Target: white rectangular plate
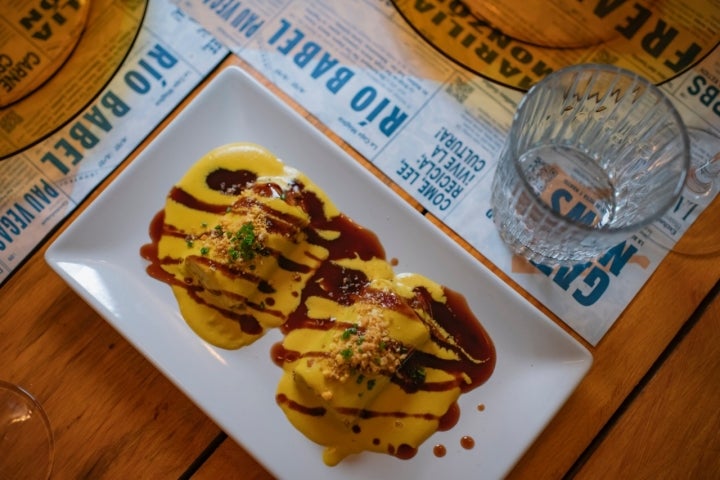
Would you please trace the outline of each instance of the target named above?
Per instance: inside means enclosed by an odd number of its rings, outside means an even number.
[[[86,210],[49,248],[45,259],[64,280],[231,436],[278,478],[377,478],[496,478],[505,475],[569,396],[590,367],[593,358],[586,349],[516,293],[348,155],[237,67],[226,68]],[[328,193],[342,211],[378,235],[389,257],[400,260],[396,271],[421,273],[463,294],[496,344],[497,368],[488,383],[460,397],[461,417],[454,429],[431,436],[413,459],[405,461],[386,455],[367,453],[350,457],[334,468],[323,465],[320,448],[295,430],[273,400],[281,370],[270,361],[270,346],[281,338],[275,331],[250,346],[231,352],[208,345],[191,332],[181,317],[169,286],[149,277],[138,249],[149,241],[148,227],[154,214],[162,208],[170,188],[198,158],[215,147],[237,141],[249,141],[266,146],[289,165],[304,172]],[[474,438],[475,448],[465,450],[459,443],[463,435]],[[432,448],[439,443],[447,447],[446,457],[435,457]]]

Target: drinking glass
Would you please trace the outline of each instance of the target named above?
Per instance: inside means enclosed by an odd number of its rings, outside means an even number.
[[[54,441],[48,418],[44,410],[38,401],[20,386],[0,380],[0,479],[6,480],[25,479],[46,479],[50,477],[54,458]]]
[[[530,89],[520,102],[499,160],[493,183],[491,200],[494,220],[502,238],[513,251],[533,262],[551,264],[579,263],[599,255],[645,225],[659,218],[674,204],[683,188],[689,165],[689,142],[685,125],[672,104],[657,87],[637,74],[614,66],[585,64],[573,66],[554,72]]]

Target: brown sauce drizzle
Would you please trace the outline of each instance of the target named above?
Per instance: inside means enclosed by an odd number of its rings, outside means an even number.
[[[298,403],[290,399],[285,395],[281,393],[276,395],[276,402],[279,404],[286,404],[291,408],[304,414],[310,416],[322,416],[326,414],[326,409],[323,407],[308,407]]]
[[[465,449],[468,450],[472,449],[475,445],[475,441],[472,437],[468,436],[463,436],[460,441],[461,446]]]
[[[246,170],[231,170],[220,168],[207,175],[206,180],[206,184],[210,189],[227,193],[237,193],[256,181],[257,175],[253,172]]]
[[[437,458],[443,457],[446,455],[447,451],[445,446],[441,444],[436,444],[433,448],[433,453]]]
[[[222,313],[226,317],[235,321],[241,326],[242,331],[251,334],[257,335],[262,333],[263,329],[259,322],[251,314],[238,314],[238,313],[217,307],[208,303],[201,297],[198,294],[199,289],[194,287],[186,286],[187,291],[196,303],[201,304],[214,309]]]
[[[438,429],[440,431],[448,431],[456,425],[459,420],[460,416],[460,408],[457,402],[453,402],[445,414],[440,418]]]
[[[337,328],[333,319],[314,319],[309,317],[305,300],[314,296],[329,299],[342,305],[352,305],[369,284],[369,278],[361,271],[342,267],[330,261],[357,257],[363,260],[385,259],[385,252],[377,236],[342,214],[329,219],[325,218],[322,200],[298,182],[285,191],[275,184],[255,184],[257,174],[245,170],[233,171],[218,168],[205,178],[210,189],[238,195],[244,189],[253,188],[260,196],[283,198],[288,204],[301,206],[310,217],[310,226],[299,226],[296,218],[274,211],[266,211],[271,229],[278,232],[287,232],[300,229],[309,243],[323,247],[329,252],[328,259],[322,262],[301,293],[301,302],[280,327],[282,333],[287,334],[297,328],[327,329]],[[457,354],[458,360],[443,359],[418,351],[413,351],[390,379],[408,393],[420,391],[442,391],[458,388],[464,393],[487,381],[495,366],[495,350],[490,338],[470,310],[463,296],[445,287],[446,303],[436,302],[425,288],[415,288],[415,296],[409,304],[386,292],[377,292],[372,301],[386,308],[401,311],[410,309],[427,312],[458,344],[449,343],[445,335],[431,329],[431,339],[440,346]],[[165,223],[162,210],[153,218],[150,228],[151,243],[141,246],[141,256],[150,261],[146,271],[155,278],[172,285],[185,287],[195,300],[219,311],[225,316],[238,322],[245,333],[260,334],[263,328],[251,314],[239,314],[205,303],[199,295],[200,286],[180,282],[162,269],[162,265],[181,260],[158,257],[158,242],[163,235],[181,236],[186,234]],[[176,186],[169,194],[170,198],[191,208],[216,214],[226,211],[227,205],[214,205],[201,201]],[[458,422],[460,411],[455,402],[442,417],[429,414],[411,414],[416,417],[439,422],[439,430],[448,430]],[[340,408],[341,412],[364,419],[379,416],[403,418],[412,415],[401,411],[379,412],[363,409]],[[302,354],[286,349],[280,342],[271,348],[271,358],[277,366],[298,360]],[[412,373],[425,368],[440,369],[450,374],[453,380],[440,382],[420,381]],[[306,407],[278,393],[276,401],[306,415],[324,416],[327,409],[320,407]],[[308,273],[310,268],[276,254],[280,268],[292,272]],[[412,458],[418,451],[413,447],[403,444],[396,447],[388,445],[388,453],[403,459]],[[213,265],[224,275],[231,277],[253,277],[250,273],[224,265]],[[273,293],[273,287],[261,278],[250,278],[262,293]],[[339,232],[330,241],[319,234],[320,230]],[[474,441],[469,437],[462,437],[463,448],[472,448]],[[433,450],[436,456],[445,456],[445,446],[437,445]],[[196,261],[211,262],[205,258],[195,258]],[[266,307],[272,307],[272,302],[266,302]],[[390,262],[397,266],[397,258]],[[244,196],[241,201],[251,202]]]
[[[209,258],[195,255],[187,256],[187,260],[200,264],[212,269],[226,277],[233,279],[237,279],[242,278],[258,285],[259,288],[263,280],[258,276],[234,266],[218,263]],[[234,295],[231,293],[226,291],[225,295]],[[268,288],[267,284],[265,283],[263,288]]]
[[[406,444],[400,444],[396,450],[394,455],[398,458],[405,460],[409,460],[415,456],[417,452],[416,448]]]
[[[173,261],[178,263],[182,260],[176,259],[160,259],[158,256],[158,243],[163,233],[163,228],[165,216],[164,211],[159,211],[153,218],[150,225],[149,232],[151,243],[143,245],[140,250],[140,253],[143,258],[151,262],[146,268],[147,273],[152,277],[156,279],[172,285],[184,285],[176,280],[174,276],[162,269],[162,265]]]
[[[362,419],[367,419],[379,417],[389,417],[398,419],[407,418],[419,418],[430,421],[439,419],[436,416],[429,413],[409,413],[401,411],[389,412],[380,412],[364,409],[344,407],[337,407],[337,412],[344,415],[353,416]]]
[[[228,208],[224,205],[215,205],[204,202],[196,198],[178,187],[173,187],[169,195],[171,199],[194,210],[204,211],[217,214],[223,213]]]

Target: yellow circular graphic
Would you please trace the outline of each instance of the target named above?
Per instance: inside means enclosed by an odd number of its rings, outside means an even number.
[[[0,107],[5,107],[23,98],[45,82],[60,68],[79,42],[87,22],[90,3],[86,0],[78,0],[47,12],[42,3],[34,8],[19,9],[13,5],[4,4],[0,9],[0,18],[2,18],[2,30],[0,30],[0,40],[2,47],[0,54]]]
[[[395,7],[418,34],[447,57],[471,71],[505,86],[524,91],[551,72],[570,65],[582,63],[603,63],[612,64],[632,70],[658,84],[677,76],[696,64],[715,48],[720,40],[720,11],[716,0],[584,0],[393,0]]]
[[[127,55],[141,27],[148,0],[14,0],[0,4],[0,159],[13,155],[44,139],[61,128],[92,102],[112,78]]]

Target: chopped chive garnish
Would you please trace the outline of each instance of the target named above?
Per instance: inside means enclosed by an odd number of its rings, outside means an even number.
[[[357,324],[353,324],[353,325],[345,329],[340,337],[344,340],[348,340],[352,335],[356,335],[358,331],[358,326]]]
[[[411,379],[414,383],[419,385],[420,384],[424,383],[426,378],[426,373],[423,367],[417,367],[413,369],[411,373],[410,372]]]

